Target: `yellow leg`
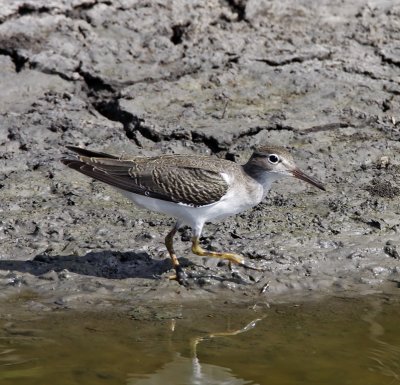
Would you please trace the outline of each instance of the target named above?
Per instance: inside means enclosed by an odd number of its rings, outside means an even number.
[[[173,266],[175,267],[175,266],[179,265],[179,262],[175,253],[173,245],[173,238],[177,231],[178,230],[174,227],[167,235],[165,239],[165,244],[171,258]]]
[[[197,255],[204,256],[212,257],[229,260],[229,263],[234,263],[246,268],[258,271],[263,271],[263,270],[251,264],[247,263],[243,257],[237,254],[224,252],[216,252],[204,250],[200,245],[199,237],[195,236],[192,239],[192,252]]]
[[[177,231],[177,226],[175,226],[167,235],[165,239],[165,244],[171,259],[171,261],[176,273],[175,275],[170,277],[170,279],[177,280],[179,284],[186,285],[187,283],[187,279],[186,275],[184,271],[180,265],[173,246],[173,238]]]
[[[216,252],[204,250],[200,245],[199,238],[197,237],[193,237],[192,240],[192,252],[197,255],[202,256],[214,257],[216,258],[225,259],[229,261],[230,262],[241,265],[244,265],[244,258],[236,254],[223,252]]]

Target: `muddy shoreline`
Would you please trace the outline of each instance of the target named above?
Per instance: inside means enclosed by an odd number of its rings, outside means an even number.
[[[21,298],[23,305],[40,311],[58,308],[102,309],[132,304],[184,303],[190,301],[284,302],[296,298],[342,294],[350,296],[381,292],[397,293],[400,285],[400,126],[399,27],[400,7],[396,1],[317,2],[265,1],[213,1],[204,3],[79,0],[74,1],[2,0],[0,10],[0,240],[0,302]],[[276,183],[264,203],[227,221],[205,225],[202,241],[203,247],[238,252],[265,270],[263,273],[237,268],[232,272],[226,264],[190,254],[190,229],[180,230],[175,248],[192,280],[189,289],[167,279],[172,272],[163,240],[174,220],[135,207],[112,189],[67,169],[58,161],[68,153],[64,145],[76,145],[116,154],[151,155],[170,153],[209,155],[244,163],[255,146],[265,143],[281,144],[292,150],[299,166],[325,183],[328,192],[317,191],[301,182],[285,181]]]

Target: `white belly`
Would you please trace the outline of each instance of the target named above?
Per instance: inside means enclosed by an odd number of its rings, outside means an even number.
[[[118,190],[129,199],[139,206],[155,212],[160,212],[177,219],[182,225],[185,224],[193,228],[202,227],[205,222],[224,218],[236,214],[252,207],[259,203],[263,197],[263,189],[260,184],[260,188],[256,191],[250,197],[245,190],[235,189],[235,194],[231,191],[227,194],[219,201],[206,206],[194,207],[184,204],[179,204],[148,197],[121,190]]]

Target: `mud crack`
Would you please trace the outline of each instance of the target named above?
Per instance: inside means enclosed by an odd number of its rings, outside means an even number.
[[[246,17],[246,2],[245,2],[241,0],[227,0],[227,3],[232,12],[237,15],[237,22],[244,21]]]
[[[284,66],[289,64],[298,63],[303,63],[307,61],[318,60],[320,61],[328,59],[332,56],[330,51],[323,51],[325,52],[313,53],[308,54],[308,53],[297,55],[290,55],[278,58],[256,58],[252,60],[262,62],[270,66],[275,67]]]

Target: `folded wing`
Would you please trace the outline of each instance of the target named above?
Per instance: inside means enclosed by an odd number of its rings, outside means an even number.
[[[222,175],[212,167],[207,168],[203,161],[201,167],[197,167],[191,161],[189,166],[182,164],[186,162],[174,162],[174,157],[168,156],[163,157],[145,158],[121,159],[111,155],[91,151],[75,147],[67,147],[80,155],[75,159],[62,159],[63,163],[69,167],[97,180],[126,191],[162,200],[189,205],[196,207],[207,205],[218,201],[227,193],[228,185]]]

